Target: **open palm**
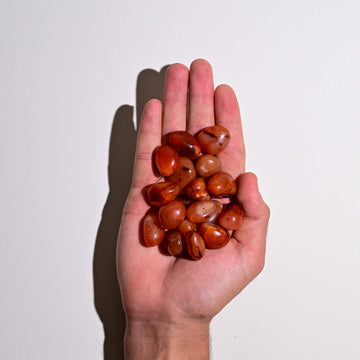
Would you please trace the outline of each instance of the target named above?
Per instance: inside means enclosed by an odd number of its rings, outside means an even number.
[[[245,172],[245,152],[239,108],[234,91],[228,85],[220,85],[214,90],[212,70],[210,64],[200,59],[193,62],[189,70],[182,64],[171,65],[167,71],[163,104],[157,100],[150,100],[145,106],[138,134],[137,147],[132,186],[126,202],[119,234],[117,253],[118,274],[125,312],[128,319],[136,321],[158,320],[165,321],[181,321],[191,319],[210,319],[217,313],[233,298],[262,270],[264,263],[266,233],[269,216],[269,210],[258,191],[256,175]],[[141,220],[149,207],[143,198],[143,188],[157,180],[152,170],[151,159],[153,149],[160,144],[163,135],[176,130],[186,130],[193,134],[202,128],[216,124],[222,125],[229,129],[231,136],[230,144],[219,156],[223,169],[237,179],[239,187],[237,198],[245,210],[246,215],[243,226],[233,233],[231,240],[225,247],[217,250],[207,250],[201,261],[195,261],[163,255],[157,247],[147,248],[142,245],[139,237]]]

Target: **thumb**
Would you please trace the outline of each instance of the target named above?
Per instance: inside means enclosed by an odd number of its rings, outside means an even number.
[[[237,199],[244,209],[245,213],[244,225],[238,230],[234,231],[233,236],[239,243],[241,250],[241,259],[247,271],[250,280],[260,273],[264,265],[265,258],[266,236],[270,212],[269,208],[264,201],[259,191],[257,178],[255,174],[251,173],[244,173],[238,177],[238,190]]]
[[[264,201],[259,191],[257,178],[254,173],[249,172],[241,174],[238,179],[238,191],[237,198],[238,202],[242,205],[245,211],[245,216],[254,220],[264,219],[268,220],[270,213],[269,208]]]

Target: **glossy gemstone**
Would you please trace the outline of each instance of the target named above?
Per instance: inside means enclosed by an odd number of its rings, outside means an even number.
[[[148,199],[151,205],[154,206],[159,207],[175,199],[180,192],[180,188],[178,184],[169,181],[156,183],[150,186],[148,190]]]
[[[237,188],[235,180],[230,174],[224,172],[220,172],[210,177],[207,183],[207,187],[209,192],[215,196],[223,197],[226,196],[231,196],[236,194]]]
[[[229,235],[226,230],[222,228],[222,227],[215,224],[206,222],[207,223],[202,223],[199,229],[199,232],[203,239],[207,248],[212,249],[216,249],[220,248],[224,246],[228,243],[230,239]]]
[[[222,205],[219,201],[213,200],[202,200],[194,203],[187,208],[187,219],[195,223],[201,223],[207,221],[211,222],[216,221],[222,209]]]
[[[159,220],[158,211],[153,210],[144,217],[143,222],[143,239],[146,246],[153,246],[158,245],[163,241],[165,234],[165,232],[161,225]]]
[[[164,146],[159,146],[155,148],[154,153],[154,159],[156,167],[160,174],[164,176],[168,176],[174,173],[179,161],[179,156],[176,150],[172,147],[167,145],[162,145]]]
[[[168,181],[170,181],[179,185],[181,191],[196,177],[196,173],[195,168],[192,162],[189,158],[185,157],[179,157],[179,162],[177,167],[174,173],[165,179]]]
[[[207,127],[200,131],[197,136],[197,139],[201,147],[206,153],[213,154],[217,154],[224,150],[227,146],[230,141],[230,134],[228,130],[224,127],[219,125],[215,125],[213,126]]]
[[[183,250],[183,242],[181,234],[179,231],[173,230],[175,231],[170,231],[166,232],[165,239],[164,241],[168,252],[170,255],[177,256],[181,254]]]
[[[215,156],[210,154],[206,154],[201,156],[200,156],[196,162],[196,171],[199,176],[204,177],[208,177],[213,175],[221,171],[221,165],[219,159]]]
[[[176,131],[171,133],[170,133],[168,137],[170,145],[174,147],[178,152],[181,156],[185,156],[191,159],[196,159],[199,155],[201,151],[201,147],[195,137],[186,131]]]
[[[205,251],[205,245],[204,241],[201,236],[198,232],[189,232],[186,237],[186,242],[187,250],[192,259],[197,260],[201,259],[204,255]]]
[[[211,197],[207,189],[206,183],[204,178],[200,177],[201,178],[196,178],[191,181],[187,186],[186,189],[186,193],[191,199],[198,200],[209,200]]]
[[[222,213],[220,214],[219,219],[218,221],[219,225],[228,230],[238,230],[242,225],[244,220],[244,216],[245,216],[244,210],[240,204],[236,203],[228,203]]]
[[[177,200],[174,200],[162,206],[159,210],[159,217],[161,225],[166,229],[175,229],[179,226],[181,222],[185,217],[186,213],[186,209],[185,205],[181,202]]]
[[[180,224],[177,229],[178,229],[183,236],[187,235],[187,233],[198,230],[197,229],[197,225],[196,224],[192,222],[187,219],[184,219]]]

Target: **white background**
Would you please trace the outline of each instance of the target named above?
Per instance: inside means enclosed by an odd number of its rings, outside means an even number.
[[[11,0],[2,0],[0,15],[0,224],[0,359],[79,359],[102,360],[104,335],[102,318],[109,333],[105,360],[119,359],[121,320],[113,270],[114,235],[117,227],[123,194],[115,194],[109,206],[114,218],[105,217],[108,223],[99,227],[103,209],[109,190],[107,173],[110,137],[114,120],[127,117],[116,111],[122,105],[134,106],[141,101],[136,96],[137,80],[141,90],[141,73],[155,76],[167,63],[180,62],[188,65],[199,56],[209,60],[214,68],[215,84],[228,83],[236,90],[241,107],[248,155],[247,170],[257,173],[263,196],[272,209],[266,265],[262,274],[218,315],[212,323],[212,350],[214,359],[293,359],[359,359],[360,299],[359,161],[360,33],[358,1],[279,1],[179,1]],[[122,141],[114,145],[113,180],[129,179],[128,162],[116,174],[117,150],[131,153],[133,137],[120,126]],[[131,113],[131,108],[127,107],[124,115]]]

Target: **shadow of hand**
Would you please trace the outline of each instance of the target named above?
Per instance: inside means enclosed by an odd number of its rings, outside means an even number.
[[[116,112],[113,122],[110,139],[108,169],[109,191],[103,210],[96,238],[93,261],[94,301],[96,310],[103,324],[104,332],[104,360],[120,360],[124,358],[123,351],[123,338],[125,326],[125,318],[120,293],[116,270],[116,245],[119,228],[121,222],[122,212],[132,180],[132,172],[136,143],[136,133],[133,120],[134,106],[122,105]],[[137,124],[139,124],[141,115],[146,102],[153,98],[162,99],[166,70],[168,66],[164,66],[159,72],[151,69],[146,69],[140,72],[137,79],[136,94]]]

